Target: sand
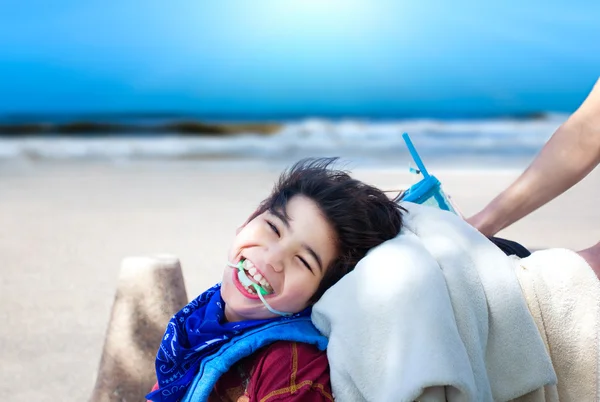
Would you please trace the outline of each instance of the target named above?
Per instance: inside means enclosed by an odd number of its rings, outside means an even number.
[[[250,163],[160,162],[130,162],[3,163],[0,167],[0,398],[14,402],[31,401],[86,401],[93,388],[121,260],[126,256],[171,253],[181,257],[189,297],[193,297],[220,279],[228,245],[236,228],[269,190],[280,169],[258,162]],[[600,209],[596,207],[600,194],[600,172],[596,171],[575,188],[500,234],[534,248],[556,247],[583,248],[600,240]],[[435,172],[465,214],[473,214],[518,175],[518,170],[460,170],[445,169]],[[359,169],[354,172],[357,177],[386,189],[399,188],[414,181],[409,175],[397,169]]]

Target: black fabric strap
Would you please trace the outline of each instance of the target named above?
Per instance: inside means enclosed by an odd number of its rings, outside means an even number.
[[[526,256],[532,255],[530,251],[522,245],[514,241],[496,237],[489,237],[490,242],[491,241],[498,247],[508,256],[515,255],[521,258],[528,257]]]

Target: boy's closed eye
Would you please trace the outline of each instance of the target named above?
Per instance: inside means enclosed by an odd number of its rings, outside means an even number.
[[[299,259],[307,269],[309,269],[314,275],[314,272],[310,265],[303,257],[299,256],[298,257]]]
[[[281,234],[279,230],[275,224],[268,220],[266,220],[267,223],[273,232],[279,237],[281,236]]]

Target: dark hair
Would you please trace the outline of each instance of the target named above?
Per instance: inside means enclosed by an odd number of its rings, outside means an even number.
[[[267,211],[285,212],[286,206],[290,199],[297,195],[305,196],[315,202],[337,235],[336,244],[339,257],[326,269],[323,279],[309,302],[314,303],[332,286],[355,267],[359,260],[363,258],[370,249],[396,236],[400,231],[402,224],[402,208],[377,188],[350,177],[348,172],[331,168],[331,165],[339,158],[308,158],[299,161],[288,170],[283,172],[268,198],[262,201],[250,220]]]

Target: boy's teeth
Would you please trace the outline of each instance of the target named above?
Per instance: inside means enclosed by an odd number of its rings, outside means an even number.
[[[260,283],[264,289],[270,292],[274,291],[273,290],[270,284],[263,278],[263,279]]]
[[[272,291],[272,287],[266,280],[258,271],[250,260],[244,258],[243,262],[243,266],[245,269],[255,281],[261,285],[264,289],[268,291]],[[252,287],[246,288],[252,293],[256,293],[255,289],[251,286]]]

